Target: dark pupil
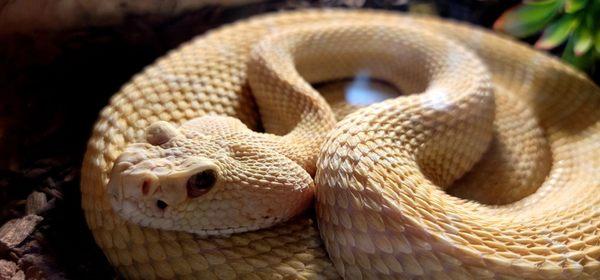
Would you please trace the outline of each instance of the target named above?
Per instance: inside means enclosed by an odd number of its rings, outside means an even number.
[[[210,170],[206,170],[194,175],[188,179],[187,186],[187,193],[189,197],[197,197],[204,194],[208,192],[213,185],[215,184],[216,178],[214,171]]]

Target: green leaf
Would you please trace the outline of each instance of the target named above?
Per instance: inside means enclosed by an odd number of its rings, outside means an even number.
[[[523,0],[523,4],[535,6],[538,6],[552,4],[563,4],[565,0]]]
[[[600,54],[600,31],[599,29],[596,33],[595,40],[595,46],[596,52]]]
[[[559,20],[553,23],[545,29],[540,39],[536,42],[535,47],[542,49],[550,49],[555,47],[559,45],[564,42],[574,29],[577,28],[580,22],[580,18],[577,17],[572,14],[567,14],[559,19]]]
[[[593,11],[591,9],[581,13],[585,13],[587,15],[581,16],[585,18],[585,24],[592,30],[594,30],[594,26],[596,25],[597,17],[600,17],[600,10],[596,16]],[[600,25],[597,27],[600,28]]]
[[[517,37],[527,37],[539,31],[551,21],[559,12],[563,0],[545,0],[525,3],[512,8],[505,12],[494,24],[494,30],[504,31]]]
[[[574,52],[576,56],[580,56],[585,53],[592,47],[593,41],[593,35],[591,31],[584,25],[582,25],[575,31],[574,36]]]
[[[574,36],[570,36],[570,37],[564,50],[562,56],[563,60],[582,70],[585,70],[592,66],[594,61],[593,54],[592,52],[588,52],[583,55],[579,56],[575,55],[574,50],[575,45],[575,41]]]
[[[574,13],[580,10],[585,7],[588,1],[589,0],[567,0],[565,5],[565,9],[566,13]]]

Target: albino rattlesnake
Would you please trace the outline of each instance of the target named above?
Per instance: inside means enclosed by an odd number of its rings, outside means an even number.
[[[320,278],[422,278],[445,279],[486,278],[600,278],[600,90],[583,76],[556,60],[518,43],[472,27],[439,20],[368,11],[300,11],[261,16],[215,30],[170,53],[132,79],[102,112],[88,147],[82,173],[83,206],[91,231],[113,265],[127,278]],[[387,81],[409,95],[381,102],[356,111],[337,123],[329,106],[309,83],[352,77],[365,68],[374,77]],[[315,191],[316,215],[323,244],[309,210]],[[268,134],[255,132],[260,122]]]

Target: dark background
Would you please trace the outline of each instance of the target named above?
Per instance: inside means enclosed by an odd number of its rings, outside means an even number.
[[[52,203],[50,210],[43,213],[44,220],[33,234],[18,248],[12,250],[0,249],[0,258],[16,263],[27,276],[35,278],[108,279],[117,277],[96,245],[84,221],[80,205],[79,170],[88,137],[99,112],[111,96],[134,74],[163,54],[183,42],[214,27],[256,14],[285,9],[330,6],[350,8],[363,7],[435,14],[490,27],[501,13],[519,1],[485,1],[470,0],[438,1],[397,1],[374,0],[362,2],[358,1],[269,1],[233,7],[209,6],[176,16],[144,15],[127,16],[118,25],[83,27],[57,31],[39,31],[0,34],[0,224],[24,215],[24,201],[33,190],[43,192]],[[600,80],[597,73],[594,80]]]

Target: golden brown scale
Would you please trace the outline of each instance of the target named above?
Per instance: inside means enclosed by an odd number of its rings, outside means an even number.
[[[91,231],[112,264],[127,278],[266,279],[364,278],[485,279],[529,278],[533,279],[600,278],[600,90],[585,77],[560,62],[523,45],[473,27],[435,19],[368,11],[302,11],[267,15],[236,23],[204,35],[167,55],[128,83],[102,112],[90,140],[82,172],[82,204]],[[332,110],[310,84],[353,77],[366,69],[371,76],[389,83],[406,95],[362,108],[339,106],[338,114],[347,115],[337,124]],[[309,210],[314,192],[316,196],[316,221]],[[256,132],[259,116],[267,133]]]

